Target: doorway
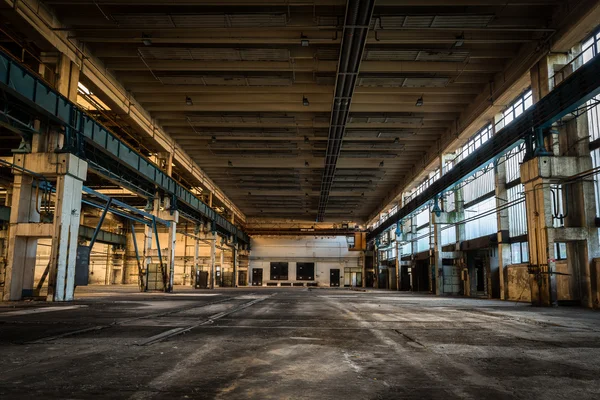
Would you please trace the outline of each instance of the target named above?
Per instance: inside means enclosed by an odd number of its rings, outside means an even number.
[[[485,292],[485,278],[484,265],[483,260],[479,259],[475,259],[476,279],[476,288],[477,292]]]
[[[256,268],[252,270],[252,286],[262,286],[263,280],[263,268],[257,269]]]
[[[331,269],[330,272],[330,287],[339,287],[340,285],[340,269]]]

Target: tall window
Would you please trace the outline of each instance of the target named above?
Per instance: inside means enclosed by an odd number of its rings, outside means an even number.
[[[533,104],[532,91],[529,89],[520,96],[515,99],[502,113],[502,119],[496,123],[496,129],[497,131],[509,124],[523,113],[527,109]]]
[[[586,63],[597,55],[600,49],[600,30],[582,43],[582,51],[583,63]]]
[[[492,125],[488,124],[479,131],[474,135],[463,145],[457,161],[460,161],[472,153],[491,138],[493,134]]]

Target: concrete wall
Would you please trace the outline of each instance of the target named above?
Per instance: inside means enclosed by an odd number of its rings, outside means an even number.
[[[516,264],[514,265],[509,265],[506,269],[506,275],[505,284],[507,288],[507,300],[516,301],[522,301],[529,302],[531,301],[530,280],[530,276],[528,272],[528,264]]]
[[[270,280],[270,262],[288,262],[288,279],[285,283],[296,281],[296,262],[315,262],[315,281],[318,286],[330,286],[330,269],[340,269],[340,286],[344,286],[344,273],[346,268],[363,268],[360,264],[360,252],[349,252],[345,236],[338,237],[253,237],[251,243],[252,249],[250,254],[249,269],[249,276],[251,280],[252,270],[257,269],[263,269],[263,286],[270,282],[277,282]]]

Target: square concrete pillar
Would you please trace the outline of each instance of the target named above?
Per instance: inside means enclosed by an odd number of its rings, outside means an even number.
[[[4,300],[18,300],[25,296],[33,296],[33,291],[37,246],[37,238],[17,235],[18,225],[26,223],[39,223],[40,216],[37,210],[39,202],[39,195],[37,195],[34,180],[31,176],[22,175],[15,172],[12,192],[11,209],[7,242],[7,264],[5,274],[5,287],[3,296]]]

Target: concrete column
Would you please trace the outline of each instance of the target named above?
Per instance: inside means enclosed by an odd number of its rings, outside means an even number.
[[[224,268],[224,248],[221,248],[220,251],[220,261],[219,259],[220,265],[220,272],[219,287],[223,286],[222,285],[223,274]]]
[[[367,273],[366,264],[366,253],[365,255],[366,249],[365,251],[361,251],[362,267],[362,288],[366,288],[366,271]]]
[[[564,287],[563,289],[579,296],[582,306],[590,308],[600,308],[600,288],[592,277],[600,273],[594,259],[600,257],[600,249],[598,237],[598,230],[595,225],[596,211],[595,204],[594,181],[590,179],[577,180],[563,185],[563,203],[566,216],[564,220],[565,229],[570,230],[580,229],[583,234],[581,238],[572,237],[569,239],[580,239],[585,238],[585,240],[567,240],[567,259],[569,271],[572,275],[570,287]],[[570,157],[576,157],[582,165],[579,169],[584,170],[593,168],[589,152],[589,130],[587,116],[584,116],[568,121],[560,130],[560,147],[563,155]]]
[[[507,299],[507,287],[505,284],[505,276],[507,268],[512,262],[511,246],[509,242],[509,210],[506,208],[498,210],[496,214],[497,218],[498,230],[497,236],[498,244],[498,267],[499,281],[500,299]],[[506,184],[506,166],[503,156],[495,166],[494,170],[495,184],[496,207],[500,208],[506,205],[508,198]]]
[[[442,261],[443,257],[442,246],[442,238],[441,231],[442,225],[448,222],[448,213],[440,213],[439,217],[435,213],[431,213],[431,224],[433,228],[433,271],[436,275],[436,285],[432,288],[434,293],[438,295],[443,294],[443,286],[444,282]]]
[[[191,280],[192,282],[192,286],[195,286],[196,272],[198,271],[199,265],[198,266],[199,260],[199,249],[200,243],[199,236],[201,231],[201,227],[202,226],[198,225],[196,227],[194,241],[194,248],[193,269],[193,275]]]
[[[154,252],[153,248],[155,239],[154,236],[154,230],[153,226],[149,225],[145,225],[144,232],[143,255],[144,262],[143,263],[145,271],[149,271],[148,270],[149,266],[152,262],[154,254],[152,253]],[[159,201],[156,197],[152,200],[153,204],[153,210],[151,211],[153,215],[157,215],[159,210]],[[147,282],[144,282],[144,289],[147,285]],[[146,278],[148,276],[146,272]]]
[[[173,217],[170,222],[168,233],[167,254],[168,259],[169,283],[168,292],[172,292],[174,283],[175,263],[176,236],[176,231],[178,220],[178,213],[179,212],[175,211]]]
[[[170,206],[169,200],[165,200],[165,210],[159,210],[158,217],[169,222],[167,241],[167,250],[166,254],[167,260],[166,265],[168,277],[166,292],[173,292],[175,265],[176,235],[179,218],[179,212],[177,211],[169,210]]]
[[[399,291],[400,289],[400,257],[399,242],[397,237],[395,241],[396,255],[395,265],[396,277],[396,290]]]
[[[233,274],[234,283],[233,281],[233,287],[238,287],[238,244],[236,243],[232,249],[232,254]]]
[[[80,70],[68,57],[61,53],[58,65],[57,78],[57,89],[59,93],[66,97],[71,101],[76,103],[77,99]]]
[[[159,152],[156,156],[156,163],[168,176],[172,176],[173,166],[173,153],[171,152]]]
[[[216,251],[216,245],[217,239],[218,237],[216,232],[212,232],[211,244],[210,257],[211,255],[210,276],[210,288],[214,290],[215,284],[215,273]]]
[[[74,292],[75,266],[80,218],[83,180],[76,177],[66,175],[58,178],[57,187],[55,215],[54,221],[55,231],[52,242],[49,274],[48,295],[48,300],[63,301],[73,300]]]
[[[411,227],[410,229],[409,238],[411,241],[411,266],[410,281],[410,285],[411,291],[414,291],[414,282],[413,271],[416,267],[416,263],[415,256],[418,252],[417,240],[415,240],[416,236],[417,227],[416,222],[416,218],[412,217],[410,220]]]
[[[521,178],[525,187],[526,207],[528,229],[529,257],[531,266],[530,275],[531,296],[533,305],[557,305],[557,293],[555,269],[554,236],[552,214],[552,195],[550,188],[552,173],[552,164],[558,160],[550,157],[537,157],[523,163],[521,167]]]
[[[455,259],[461,270],[461,281],[463,285],[463,294],[466,296],[470,296],[470,285],[469,274],[464,274],[463,271],[466,267],[465,258],[463,253],[461,250],[461,243],[466,240],[466,229],[465,224],[462,223],[455,225],[456,244],[455,242]],[[455,202],[454,221],[459,222],[465,220],[465,214],[463,190],[461,187],[455,189]]]
[[[33,289],[37,247],[37,238],[16,235],[19,223],[39,223],[40,216],[36,209],[39,200],[34,187],[34,181],[32,177],[20,174],[14,169],[14,182],[12,191],[11,210],[7,242],[7,262],[5,276],[5,283],[4,300],[18,300],[25,296],[33,296]]]
[[[48,278],[48,299],[58,301],[73,300],[74,293],[75,265],[80,218],[82,185],[87,173],[87,163],[71,154],[61,153],[33,153],[14,155],[14,163],[54,183],[56,190],[54,197],[54,218],[52,223],[40,223],[38,213],[31,210],[37,206],[37,199],[32,188],[33,182],[18,177],[17,190],[13,192],[13,206],[9,239],[10,250],[8,255],[7,278],[3,298],[7,300],[18,300],[32,288],[35,259],[35,252],[32,240],[44,237],[52,239],[52,244]]]

